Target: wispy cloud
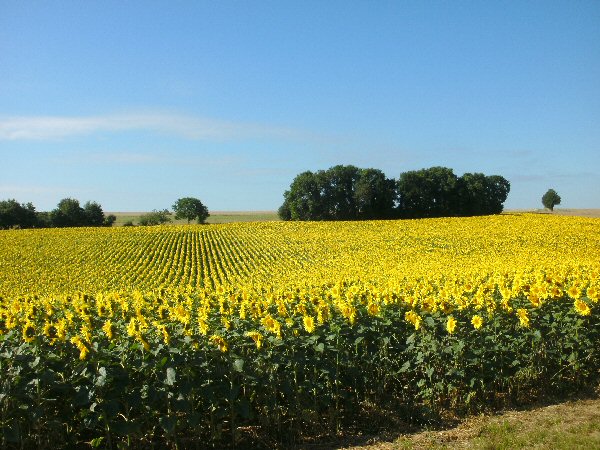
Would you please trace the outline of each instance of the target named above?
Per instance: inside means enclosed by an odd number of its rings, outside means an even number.
[[[0,117],[0,140],[46,140],[59,139],[102,132],[110,132],[115,133],[136,130],[168,134],[191,140],[225,140],[274,138],[279,139],[294,139],[307,136],[307,133],[290,128],[260,124],[232,122],[208,118],[172,113],[143,113],[114,114],[98,116],[80,117],[50,116],[22,116]]]
[[[156,152],[114,151],[93,151],[80,150],[76,151],[62,152],[49,158],[54,163],[63,165],[68,164],[76,165],[85,164],[116,166],[122,166],[131,165],[136,166],[145,165],[154,166],[158,165],[165,166],[201,166],[205,167],[209,166],[214,167],[222,166],[226,167],[234,164],[243,162],[244,158],[238,155],[220,154],[201,152],[195,154],[176,152]]]

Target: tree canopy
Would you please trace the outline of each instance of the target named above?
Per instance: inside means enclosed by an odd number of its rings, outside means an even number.
[[[14,199],[10,199],[8,200],[0,201],[0,229],[5,229],[17,227],[22,228],[31,228],[36,226],[37,218],[35,208],[31,203],[21,204]]]
[[[154,210],[151,212],[144,214],[139,217],[139,224],[142,226],[148,226],[161,225],[171,221],[170,217],[169,217],[171,213],[165,209],[160,211]]]
[[[543,195],[542,199],[542,203],[545,208],[550,209],[550,211],[553,211],[554,207],[555,206],[561,203],[561,198],[558,194],[554,189],[548,189],[548,191]]]
[[[191,220],[196,220],[198,224],[204,223],[209,216],[209,212],[207,208],[199,199],[190,197],[185,197],[177,200],[172,207],[175,213],[175,219],[186,219],[189,225]]]
[[[295,177],[289,189],[284,194],[284,202],[279,209],[279,216],[284,220],[344,220],[383,219],[400,217],[411,218],[497,214],[501,212],[510,189],[510,183],[504,178],[497,175],[487,176],[481,173],[467,173],[460,177],[454,174],[453,170],[445,167],[435,167],[402,173],[397,181],[387,178],[383,172],[377,169],[361,169],[354,166],[337,166],[315,172],[306,171]]]
[[[13,199],[0,201],[0,228],[4,228],[65,227],[94,226],[112,226],[116,218],[114,215],[105,216],[101,206],[98,202],[88,201],[82,208],[78,200],[71,198],[65,198],[60,201],[55,209],[49,212],[36,212],[35,208],[31,203],[21,204]]]
[[[378,219],[392,217],[395,205],[395,184],[393,180],[387,179],[383,173],[376,169],[360,169],[351,165],[347,166],[337,165],[329,169],[316,172],[307,171],[300,174],[293,180],[289,190],[284,193],[284,203],[279,209],[279,215],[284,220],[341,220]]]

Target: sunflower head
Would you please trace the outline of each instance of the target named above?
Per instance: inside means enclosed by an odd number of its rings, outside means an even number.
[[[449,316],[447,321],[446,328],[448,332],[448,333],[452,334],[455,331],[457,323],[456,319],[452,316]]]
[[[33,323],[29,321],[28,320],[23,328],[22,333],[23,339],[27,342],[32,342],[36,337],[36,331],[35,327]]]
[[[483,320],[481,316],[477,315],[476,315],[472,317],[471,322],[473,326],[475,329],[479,329],[481,328],[483,324]]]

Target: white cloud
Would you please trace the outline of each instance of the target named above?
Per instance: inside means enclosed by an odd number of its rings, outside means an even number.
[[[63,165],[69,164],[74,165],[88,164],[114,166],[135,165],[133,166],[147,165],[176,166],[228,167],[245,161],[244,157],[233,155],[208,153],[204,152],[196,154],[183,154],[180,152],[149,152],[145,153],[132,151],[93,151],[80,150],[76,151],[64,152],[49,158],[53,163]]]
[[[257,124],[232,122],[200,117],[169,113],[130,113],[83,117],[39,116],[24,116],[0,117],[0,140],[41,140],[58,139],[101,132],[117,132],[134,130],[155,132],[169,134],[192,140],[231,140],[253,138],[274,138],[283,139],[303,137],[305,133],[289,128]]]

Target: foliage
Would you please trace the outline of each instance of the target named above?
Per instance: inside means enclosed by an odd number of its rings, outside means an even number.
[[[456,215],[458,198],[456,190],[458,179],[451,169],[440,167],[432,167],[432,168],[402,173],[398,181],[398,193],[400,200],[399,208],[402,216],[414,218],[421,217],[440,217]]]
[[[23,204],[18,203],[15,199],[10,199],[8,200],[0,201],[0,229],[5,229],[18,227],[19,228],[31,228],[36,226],[36,213],[35,208],[31,203]]]
[[[399,212],[401,216],[415,218],[424,217],[471,216],[497,214],[501,213],[510,189],[510,183],[502,177],[497,175],[487,176],[481,173],[466,173],[458,178],[451,169],[440,167],[407,172],[401,174],[398,184],[398,195],[400,199]]]
[[[101,206],[98,202],[88,201],[82,208],[78,200],[70,198],[65,198],[60,201],[55,209],[50,212],[36,212],[35,208],[32,203],[20,204],[14,199],[4,201],[0,201],[0,229],[15,228],[81,227],[112,226],[116,218],[114,215],[105,216]]]
[[[345,220],[389,218],[393,216],[396,196],[394,182],[386,178],[382,171],[374,169],[360,169],[352,165],[346,166],[338,165],[326,170],[321,170],[315,173],[309,171],[299,174],[293,181],[289,190],[284,193],[284,202],[279,211],[280,218],[284,220]]]
[[[542,199],[542,203],[545,208],[550,209],[550,211],[553,211],[554,207],[555,206],[561,203],[561,198],[554,189],[550,189],[543,195]]]
[[[57,206],[50,214],[52,225],[56,227],[74,227],[83,226],[86,222],[86,212],[80,205],[78,200],[71,198],[65,198],[60,201]]]
[[[510,189],[510,183],[500,175],[489,176],[479,173],[467,173],[458,178],[450,168],[436,167],[402,173],[397,182],[386,178],[382,171],[374,169],[360,169],[356,167],[339,165],[314,173],[309,171],[299,174],[293,181],[289,190],[284,193],[284,202],[279,211],[279,215],[282,220],[326,220],[387,219],[396,217],[415,218],[485,215],[501,213]]]
[[[316,286],[299,289],[248,292],[233,290],[187,292],[167,289],[144,294],[137,292],[4,300],[0,371],[3,446],[45,447],[55,445],[70,447],[93,441],[117,445],[216,446],[238,443],[245,428],[259,427],[280,443],[291,443],[309,430],[332,433],[359,413],[361,404],[376,404],[405,411],[407,420],[434,420],[443,409],[475,410],[491,403],[518,401],[556,391],[569,391],[598,381],[600,327],[597,290],[574,299],[560,288],[566,280],[540,271],[531,275],[534,286],[511,289],[509,297],[503,297],[504,284],[490,285],[489,298],[459,287],[457,300],[446,300],[425,279],[408,291],[381,290],[373,284],[355,283]],[[544,298],[531,296],[532,288],[549,290]],[[433,299],[421,293],[433,288]],[[583,302],[590,312],[573,305]],[[475,317],[484,322],[476,327]]]
[[[113,225],[117,219],[117,217],[113,214],[109,214],[109,215],[104,217],[102,224],[104,226],[109,227],[113,226]]]
[[[203,205],[201,201],[197,198],[185,197],[177,200],[172,207],[175,213],[175,219],[186,219],[188,223],[193,220],[196,220],[198,224],[204,223],[209,216],[209,213],[207,207]]]
[[[160,211],[154,210],[151,212],[144,214],[140,216],[138,221],[140,226],[151,226],[164,224],[171,221],[169,216],[171,213],[165,209]]]

